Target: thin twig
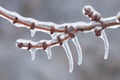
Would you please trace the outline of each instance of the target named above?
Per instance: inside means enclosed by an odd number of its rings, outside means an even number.
[[[102,15],[97,12],[94,12],[96,11],[90,8],[91,7],[87,7],[84,9],[85,13],[84,14],[91,19],[92,22],[89,23],[95,22],[94,23],[94,24],[84,26],[81,24],[80,24],[77,26],[73,26],[71,25],[73,29],[72,30],[71,32],[71,27],[66,24],[66,26],[63,26],[66,28],[62,29],[56,29],[54,25],[52,25],[48,28],[47,28],[43,26],[39,26],[34,23],[36,22],[32,22],[30,23],[20,20],[19,17],[14,17],[1,10],[0,11],[0,15],[1,15],[8,19],[13,21],[13,24],[19,23],[20,24],[25,25],[25,27],[29,27],[28,28],[33,30],[34,28],[42,30],[48,31],[52,34],[55,32],[62,33],[62,35],[67,34],[67,36],[61,39],[58,35],[57,37],[57,41],[56,42],[48,43],[50,44],[43,43],[43,45],[34,45],[30,43],[27,45],[23,43],[18,43],[18,47],[20,48],[24,47],[28,47],[28,50],[32,48],[41,48],[46,49],[48,47],[58,44],[62,45],[62,44],[64,41],[70,39],[68,38],[73,38],[75,33],[79,31],[85,32],[83,31],[89,31],[93,29],[94,29],[94,31],[96,35],[96,36],[100,36],[101,35],[101,31],[105,29],[105,28],[112,27],[119,25],[120,25],[120,22],[115,21],[117,20],[106,20],[105,21],[101,19]],[[101,29],[97,30],[96,27],[101,27]],[[120,21],[120,17],[117,17],[118,20]],[[66,27],[67,25],[68,27],[68,28]],[[114,18],[115,19],[116,19],[116,17]]]

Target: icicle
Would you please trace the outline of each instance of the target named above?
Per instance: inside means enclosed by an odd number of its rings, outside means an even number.
[[[104,59],[107,59],[108,58],[109,50],[109,44],[105,31],[103,30],[100,37],[103,41],[104,43],[105,48]]]
[[[62,45],[65,51],[68,58],[69,64],[69,72],[71,73],[73,70],[73,63],[74,65],[72,55],[67,41],[64,41],[63,45]]]
[[[77,50],[78,56],[78,65],[81,65],[82,63],[82,50],[77,37],[76,35],[72,40]]]
[[[36,59],[35,58],[36,49],[31,49],[29,50],[31,53],[31,59],[32,61]]]
[[[53,41],[54,40],[55,40],[57,36],[61,34],[62,33],[55,33],[57,32],[54,33],[50,35]]]
[[[51,59],[52,56],[51,47],[49,47],[44,51],[46,51],[48,59]]]
[[[24,45],[28,45],[28,43],[30,43],[34,45],[38,44],[38,42],[34,42],[29,40],[22,39],[18,39],[16,42],[16,46],[18,47],[18,43],[23,43]],[[35,58],[35,53],[38,49],[42,49],[40,48],[32,48],[29,50],[31,54],[31,56],[32,62]],[[27,47],[21,47],[21,49],[27,50],[29,48]]]
[[[31,32],[31,37],[35,37],[34,36],[36,32],[35,30],[30,30]]]

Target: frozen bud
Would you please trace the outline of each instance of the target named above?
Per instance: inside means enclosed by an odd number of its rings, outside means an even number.
[[[90,6],[85,6],[83,9],[83,14],[88,15],[92,12],[92,7]]]
[[[93,17],[93,13],[92,11],[89,15],[88,13],[88,17],[92,18]]]
[[[20,48],[24,47],[23,46],[23,43],[17,43],[17,47]]]
[[[100,21],[101,17],[101,14],[97,13],[96,12],[93,16],[92,20],[97,22]]]
[[[101,30],[99,30],[95,29],[94,32],[96,36],[101,36]]]
[[[48,46],[46,42],[43,42],[42,44],[43,50],[47,50],[46,49]]]

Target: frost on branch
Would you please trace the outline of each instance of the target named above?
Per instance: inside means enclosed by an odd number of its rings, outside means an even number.
[[[80,31],[86,33],[92,32],[95,33],[95,36],[99,37],[103,40],[105,48],[104,60],[108,58],[109,46],[108,40],[106,35],[105,30],[107,28],[116,28],[120,26],[120,12],[115,16],[110,17],[106,18],[103,18],[102,15],[91,6],[85,6],[83,9],[83,14],[89,18],[90,18],[91,21],[89,22],[82,22],[68,23],[58,24],[51,22],[45,22],[36,20],[32,18],[23,17],[17,13],[15,12],[9,11],[1,7],[0,8],[0,17],[1,17],[11,22],[14,26],[19,27],[24,27],[30,30],[32,38],[33,36],[34,38],[35,33],[38,31],[49,34],[51,38],[51,40],[41,40],[37,42],[34,42],[30,40],[18,39],[16,42],[16,44],[19,48],[24,49],[30,51],[31,55],[31,59],[34,60],[35,58],[35,54],[38,49],[40,49],[44,50],[47,54],[48,59],[51,59],[52,55],[51,48],[57,46],[62,46],[64,49],[66,53],[68,59],[69,65],[69,72],[71,72],[73,71],[73,67],[74,65],[71,51],[68,44],[68,40],[72,40],[73,44],[74,44],[78,54],[78,64],[79,66],[82,62],[82,50],[77,37],[76,34],[76,33]]]

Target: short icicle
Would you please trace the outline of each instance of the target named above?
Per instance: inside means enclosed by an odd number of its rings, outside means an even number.
[[[31,49],[29,50],[31,54],[31,60],[34,61],[35,59],[35,57],[36,49]]]
[[[105,48],[104,59],[107,59],[108,58],[109,50],[109,44],[105,31],[103,30],[100,37],[103,41],[104,43]]]
[[[62,45],[65,51],[68,58],[69,64],[69,72],[72,73],[73,69],[73,63],[74,65],[73,60],[73,58],[68,44],[68,40],[64,41],[63,45]]]
[[[34,37],[36,32],[35,30],[30,30],[31,32],[31,37]]]
[[[51,47],[49,47],[44,51],[46,51],[48,59],[51,59],[52,56]]]
[[[77,50],[78,56],[78,65],[81,65],[82,63],[82,50],[77,37],[76,35],[72,40],[72,41],[74,44]]]

